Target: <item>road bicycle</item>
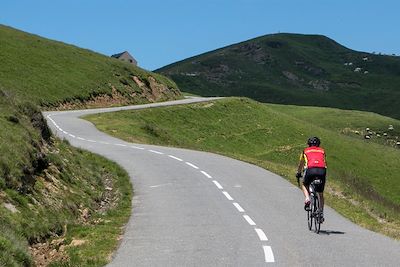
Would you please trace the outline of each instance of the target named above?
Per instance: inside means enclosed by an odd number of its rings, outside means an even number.
[[[307,213],[307,215],[308,227],[310,231],[314,228],[314,233],[318,233],[320,232],[320,228],[322,221],[322,214],[321,203],[319,194],[315,191],[315,186],[320,184],[323,182],[319,179],[315,179],[310,185],[309,188],[310,200],[310,204],[308,208],[306,209]]]

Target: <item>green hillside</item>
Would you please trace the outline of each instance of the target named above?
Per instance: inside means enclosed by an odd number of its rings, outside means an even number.
[[[0,266],[46,266],[51,263],[55,266],[102,266],[109,262],[112,254],[118,244],[123,227],[130,215],[132,188],[128,174],[117,165],[103,158],[78,149],[72,148],[69,144],[51,136],[40,110],[45,109],[105,106],[159,101],[180,98],[180,92],[172,81],[164,77],[121,62],[115,59],[73,46],[43,38],[0,25]]]
[[[213,102],[139,111],[126,111],[109,114],[92,115],[87,118],[101,130],[131,142],[147,143],[209,151],[226,155],[256,164],[288,178],[294,183],[299,156],[309,136],[318,135],[321,139],[328,156],[328,204],[357,223],[396,238],[400,238],[400,147],[391,142],[400,138],[400,121],[372,113],[341,110],[337,109],[264,104],[241,98],[229,98]],[[369,141],[363,138],[367,128],[373,132]],[[376,133],[386,131],[389,135],[378,137]],[[316,121],[309,118],[321,118]],[[393,130],[387,130],[391,124]]]
[[[245,96],[262,102],[288,104],[334,107],[344,109],[352,109],[370,111],[400,119],[400,57],[373,54],[355,51],[347,48],[324,36],[316,35],[284,34],[271,34],[229,46],[168,65],[156,71],[172,78],[179,86],[182,91],[188,92],[205,96]]]
[[[64,102],[81,103],[96,100],[96,97],[101,96],[109,96],[114,99],[108,99],[110,103],[120,104],[139,103],[164,100],[180,97],[180,93],[175,83],[160,75],[146,71],[140,68],[100,54],[56,41],[50,40],[0,25],[0,90],[9,95],[41,105],[45,107],[53,108]],[[136,76],[139,83],[135,82]]]

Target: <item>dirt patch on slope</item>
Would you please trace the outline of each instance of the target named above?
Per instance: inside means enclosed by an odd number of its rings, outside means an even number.
[[[36,267],[37,266],[43,267],[47,266],[53,262],[65,262],[69,260],[67,249],[74,247],[83,245],[89,241],[73,238],[69,240],[66,238],[68,229],[67,225],[64,225],[62,231],[59,233],[49,233],[48,239],[44,241],[34,242],[30,245],[29,250]],[[100,218],[95,218],[94,214],[104,214],[109,210],[115,208],[118,204],[120,200],[120,194],[113,184],[113,177],[109,174],[105,174],[102,178],[104,189],[95,207],[90,209],[87,207],[80,205],[78,209],[79,214],[75,222],[76,223],[82,225],[95,225],[103,222],[104,220]],[[60,194],[60,191],[67,190],[60,181],[55,178],[55,174],[60,172],[55,165],[50,165],[48,169],[45,170],[43,176],[38,176],[37,180],[42,182],[48,204],[54,206],[60,206],[62,205],[55,196],[56,195]]]
[[[179,98],[181,94],[178,88],[170,88],[166,85],[157,81],[154,77],[150,76],[146,79],[141,78],[133,75],[128,79],[120,79],[120,84],[118,86],[110,85],[111,89],[111,93],[106,93],[93,95],[86,99],[76,99],[65,101],[56,105],[57,106],[44,107],[44,109],[59,110],[66,110],[90,108],[95,108],[115,106],[120,106],[161,101]]]

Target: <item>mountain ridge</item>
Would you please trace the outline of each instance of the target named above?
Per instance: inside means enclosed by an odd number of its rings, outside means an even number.
[[[177,83],[181,90],[205,96],[246,96],[262,102],[316,106],[320,106],[371,111],[396,118],[400,118],[400,112],[396,107],[400,101],[400,57],[374,54],[352,50],[323,35],[311,35],[279,33],[259,37],[204,53],[166,66],[155,71],[171,78]]]

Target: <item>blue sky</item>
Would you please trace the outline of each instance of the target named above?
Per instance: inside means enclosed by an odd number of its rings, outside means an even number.
[[[0,23],[38,35],[72,44],[107,55],[127,50],[137,59],[141,67],[152,70],[195,55],[266,34],[282,32],[323,34],[352,49],[369,52],[373,51],[400,55],[400,1],[390,0],[259,0],[148,0],[63,0],[2,0],[0,7]]]

